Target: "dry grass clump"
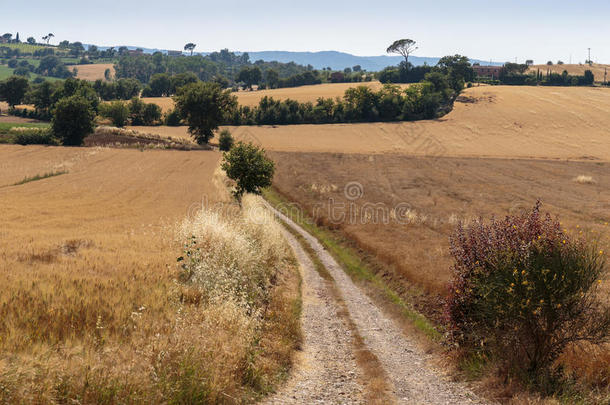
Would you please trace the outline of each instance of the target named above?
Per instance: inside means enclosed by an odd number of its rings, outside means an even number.
[[[223,336],[198,357],[207,358],[205,369],[201,370],[203,380],[210,382],[206,386],[206,401],[218,402],[223,394],[236,400],[248,395],[248,387],[253,392],[263,393],[269,390],[280,369],[284,369],[290,364],[291,350],[298,342],[298,313],[294,311],[295,289],[288,286],[293,296],[287,297],[275,288],[286,268],[291,268],[289,250],[282,236],[280,227],[262,205],[260,197],[247,195],[243,198],[241,211],[234,207],[227,212],[220,212],[208,209],[200,211],[194,218],[185,220],[180,227],[181,240],[186,240],[180,276],[180,300],[191,311],[201,307],[205,312],[218,315],[217,325],[229,325],[218,332]],[[280,307],[280,316],[287,324],[278,324],[275,311],[268,312],[270,306]],[[276,340],[269,337],[278,334],[288,338],[273,346],[272,350],[267,346]],[[273,360],[266,356],[260,356],[260,352],[272,354]]]
[[[596,182],[593,178],[592,176],[583,175],[579,175],[573,180],[576,182],[580,184],[595,184]]]
[[[180,150],[209,149],[197,145],[185,138],[177,138],[169,136],[161,136],[156,134],[144,133],[135,130],[106,126],[98,126],[93,134],[89,135],[85,140],[85,146],[99,146],[122,147],[138,148],[157,149],[175,149]]]

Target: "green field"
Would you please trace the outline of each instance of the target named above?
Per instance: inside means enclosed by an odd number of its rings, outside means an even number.
[[[13,49],[18,49],[22,53],[32,53],[38,50],[42,49],[47,48],[47,46],[39,45],[34,45],[26,43],[13,43],[9,44],[4,44],[0,45],[0,46],[7,47]]]
[[[12,128],[22,127],[29,128],[45,128],[51,126],[49,125],[51,124],[42,122],[43,123],[12,123],[0,122],[0,134],[5,133],[6,133]]]
[[[5,65],[0,65],[0,80],[3,80],[9,77],[13,74],[13,69]]]

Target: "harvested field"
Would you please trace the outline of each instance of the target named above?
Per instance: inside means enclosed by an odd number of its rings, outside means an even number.
[[[237,138],[261,144],[268,150],[298,152],[323,152],[376,154],[393,153],[428,156],[510,157],[610,161],[610,143],[607,129],[610,125],[610,89],[594,88],[494,86],[482,86],[465,90],[450,114],[438,120],[396,123],[381,123],[245,127],[229,128]],[[185,127],[144,127],[142,131],[175,137],[188,137]]]
[[[375,81],[373,82],[351,83],[331,83],[316,85],[303,86],[291,88],[272,89],[256,91],[241,91],[234,93],[238,98],[239,104],[247,106],[255,106],[259,104],[260,99],[266,96],[271,97],[277,100],[292,99],[301,102],[315,102],[319,97],[330,98],[342,97],[347,89],[360,86],[366,86],[371,88],[377,90],[383,86],[380,82]],[[173,106],[173,102],[171,98],[167,97],[154,97],[150,98],[143,98],[142,100],[149,103],[154,103],[158,105],[165,111],[170,110]],[[400,85],[406,87],[409,85]]]
[[[610,68],[610,65],[604,64],[594,64],[591,66],[584,64],[565,64],[561,65],[555,64],[549,66],[545,64],[543,65],[537,65],[531,66],[528,70],[529,74],[540,70],[544,76],[549,69],[553,73],[562,74],[565,70],[571,75],[578,75],[582,76],[586,70],[591,70],[594,75],[596,82],[601,83],[604,81],[604,76],[607,68]]]
[[[277,173],[274,184],[278,191],[303,207],[320,222],[341,230],[361,248],[394,269],[388,277],[396,281],[419,286],[432,295],[444,296],[450,276],[449,235],[459,220],[467,222],[479,216],[503,215],[531,208],[539,198],[544,202],[543,210],[560,215],[566,227],[576,232],[586,228],[606,232],[604,251],[610,250],[610,241],[606,224],[610,219],[610,163],[565,162],[527,160],[413,157],[396,155],[374,155],[323,153],[289,153],[271,152],[271,156],[277,164]],[[584,184],[574,181],[579,174],[591,177],[595,182]]]
[[[114,68],[114,64],[110,63],[105,64],[89,64],[81,65],[69,66],[69,69],[77,68],[77,78],[90,81],[94,81],[100,79],[105,81],[105,70],[110,68],[113,77],[115,73]]]

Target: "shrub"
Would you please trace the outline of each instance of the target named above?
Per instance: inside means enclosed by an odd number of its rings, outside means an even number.
[[[177,109],[173,109],[164,114],[164,121],[165,125],[170,126],[180,126],[181,122],[181,117],[179,112]]]
[[[16,127],[18,128],[13,128],[9,131],[9,135],[13,136],[14,143],[21,145],[31,145],[35,144],[46,145],[57,145],[58,141],[54,138],[51,130],[47,128],[30,128]]]
[[[144,108],[142,112],[142,120],[145,125],[149,126],[156,125],[160,121],[162,116],[161,109],[159,106],[153,103],[144,104]]]
[[[246,144],[242,142],[238,142],[229,152],[225,152],[223,156],[224,160],[221,167],[226,173],[228,177],[236,182],[236,188],[233,193],[234,197],[239,201],[244,193],[261,194],[261,188],[270,187],[275,169],[274,162],[267,158],[263,149],[251,144]]]
[[[89,101],[79,95],[59,99],[53,111],[52,126],[53,132],[63,145],[81,145],[85,137],[89,134],[93,132],[94,126],[95,113]]]
[[[562,229],[560,223],[548,215],[541,217],[538,202],[532,211],[522,215],[506,217],[503,221],[492,220],[488,225],[479,220],[465,230],[460,224],[451,239],[451,251],[454,258],[454,280],[451,286],[447,309],[453,339],[467,349],[486,352],[507,366],[507,371],[529,377],[530,381],[541,382],[550,376],[556,361],[568,344],[579,342],[598,344],[608,341],[610,324],[610,307],[602,305],[595,292],[604,274],[605,262],[603,252],[585,239],[573,238]]]
[[[116,101],[100,105],[100,114],[104,117],[109,118],[115,126],[119,127],[123,127],[127,124],[129,117],[130,112],[129,109],[125,103],[120,101]]]
[[[226,129],[225,129],[220,132],[219,139],[219,147],[220,151],[229,151],[232,147],[234,143],[234,140],[230,132]]]

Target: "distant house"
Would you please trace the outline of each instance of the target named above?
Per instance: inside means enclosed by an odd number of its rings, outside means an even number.
[[[128,55],[134,56],[141,55],[143,54],[143,50],[141,49],[138,49],[134,50],[128,50]]]
[[[168,50],[167,55],[171,57],[176,57],[183,56],[183,52],[182,51]]]
[[[6,38],[2,36],[0,36],[0,44],[10,43],[8,42],[10,41]]]
[[[487,66],[473,65],[472,67],[478,76],[485,77],[490,77],[494,79],[498,79],[500,77],[503,67],[504,66]]]

